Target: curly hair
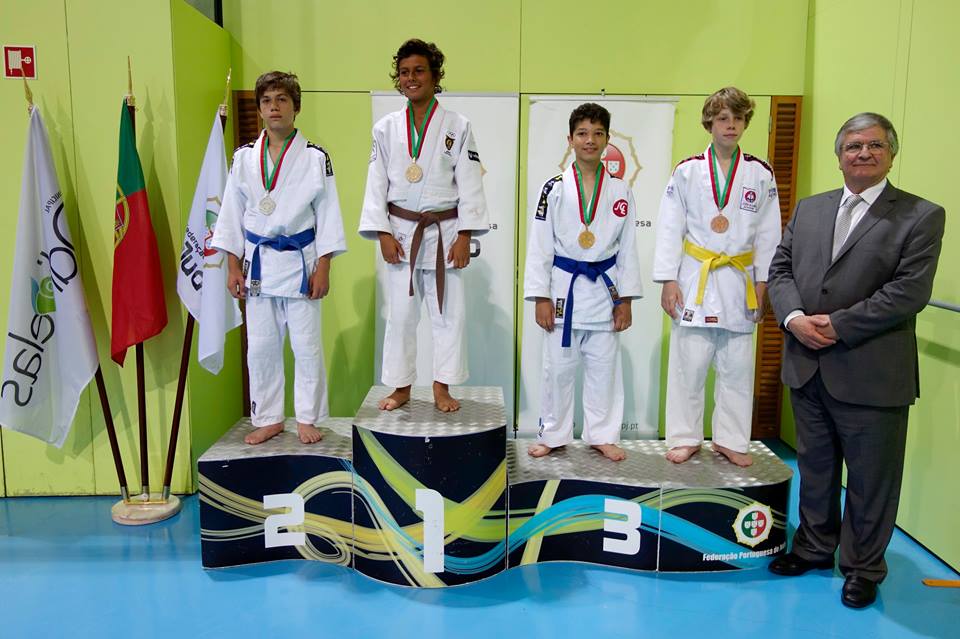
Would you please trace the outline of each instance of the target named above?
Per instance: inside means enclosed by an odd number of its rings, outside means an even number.
[[[255,96],[258,107],[263,94],[270,90],[283,90],[289,95],[293,102],[295,112],[299,112],[301,105],[301,89],[296,74],[277,71],[271,71],[262,75],[256,80],[255,89]]]
[[[428,62],[435,85],[435,92],[439,94],[443,90],[440,84],[445,75],[443,68],[445,57],[438,47],[433,43],[414,38],[408,40],[401,45],[393,57],[393,70],[390,76],[396,89],[400,92],[399,75],[399,67],[401,61],[413,55],[422,55]]]
[[[702,112],[701,122],[706,131],[711,131],[713,119],[725,108],[729,109],[735,116],[740,116],[744,118],[745,127],[749,125],[754,112],[755,102],[743,91],[735,87],[726,87],[715,92],[705,100]]]
[[[575,108],[572,112],[569,119],[569,132],[572,137],[577,124],[584,120],[588,120],[592,123],[601,123],[609,136],[610,128],[611,116],[608,110],[601,106],[595,103],[584,103]]]

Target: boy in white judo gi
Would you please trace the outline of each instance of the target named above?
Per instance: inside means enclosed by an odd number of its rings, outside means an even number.
[[[436,407],[443,412],[458,411],[459,403],[449,394],[449,385],[465,383],[468,376],[464,335],[465,295],[460,270],[470,263],[470,238],[488,232],[488,215],[482,187],[480,159],[468,119],[444,108],[437,102],[445,57],[435,44],[413,39],[402,44],[394,58],[393,79],[396,87],[408,100],[406,108],[381,118],[373,127],[373,141],[359,232],[362,237],[378,240],[388,273],[387,314],[383,349],[382,382],[396,390],[378,403],[382,410],[394,410],[408,401],[416,373],[416,333],[422,305],[426,304],[431,322],[433,342],[433,391]]]
[[[257,141],[236,149],[211,245],[228,253],[228,289],[234,297],[246,299],[247,363],[249,373],[252,423],[257,428],[244,438],[247,444],[260,444],[284,430],[284,337],[288,329],[295,360],[294,405],[300,441],[313,444],[323,437],[315,425],[328,416],[326,378],[322,347],[320,299],[328,293],[331,258],[347,250],[332,163],[324,149],[311,143],[293,126],[301,104],[301,91],[295,75],[275,71],[258,77],[255,93],[264,128]]]
[[[703,439],[704,388],[707,372],[712,362],[716,370],[715,407],[712,419],[713,449],[741,467],[753,463],[748,451],[751,430],[754,386],[753,333],[755,324],[761,320],[769,265],[781,238],[780,211],[776,184],[771,167],[756,157],[741,152],[738,144],[753,114],[754,102],[741,90],[729,86],[711,95],[703,104],[702,125],[712,136],[711,144],[702,154],[686,159],[676,167],[661,201],[654,259],[654,280],[662,284],[661,306],[672,319],[666,403],[667,460],[681,464],[700,449]]]
[[[619,445],[624,406],[621,354],[616,333],[628,329],[632,322],[631,299],[643,296],[635,237],[637,212],[629,185],[608,173],[600,158],[609,141],[610,113],[602,107],[588,102],[576,108],[570,116],[568,141],[575,154],[575,161],[560,175],[548,180],[543,186],[538,206],[528,225],[528,243],[524,279],[524,299],[535,301],[536,323],[544,329],[540,430],[537,443],[527,449],[531,456],[540,457],[573,441],[574,389],[577,368],[583,362],[583,440],[612,461],[620,461],[626,457]]]

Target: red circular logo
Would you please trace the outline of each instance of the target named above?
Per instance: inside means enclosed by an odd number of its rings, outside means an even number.
[[[628,202],[624,199],[618,199],[613,205],[612,210],[615,215],[619,217],[625,217],[628,213]]]
[[[601,156],[601,161],[605,166],[609,174],[613,177],[622,179],[626,171],[626,165],[624,156],[620,149],[614,145],[608,143]]]
[[[747,190],[744,195],[745,200],[750,203],[753,203],[756,199],[757,196],[755,191],[751,190]]]

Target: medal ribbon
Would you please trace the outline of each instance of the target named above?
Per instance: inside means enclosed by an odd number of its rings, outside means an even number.
[[[587,211],[584,210],[584,196],[582,178],[580,170],[575,161],[574,163],[575,181],[577,186],[578,200],[581,221],[588,227],[593,221],[598,204],[598,197],[603,180],[604,171],[603,162],[599,163],[596,172],[594,188]]]
[[[276,163],[272,171],[268,173],[266,168],[267,164],[267,155],[269,151],[269,140],[265,130],[262,148],[262,154],[260,160],[261,176],[264,189],[269,193],[274,189],[280,172],[280,168],[291,141],[297,133],[296,129],[285,138],[285,139]]]
[[[729,188],[735,177],[739,164],[741,156],[739,147],[738,146],[733,156],[732,167],[727,176],[721,192],[719,189],[719,182],[717,177],[720,171],[712,143],[709,150],[710,162],[710,176],[714,200],[720,212],[724,209],[728,202],[730,197],[730,192]]]
[[[415,162],[419,157],[422,147],[422,143],[424,135],[435,112],[438,104],[433,96],[427,108],[427,112],[421,123],[421,128],[417,130],[414,123],[414,117],[411,103],[408,100],[407,113],[407,131],[408,149],[411,159]],[[412,132],[416,132],[416,139],[413,138]]]

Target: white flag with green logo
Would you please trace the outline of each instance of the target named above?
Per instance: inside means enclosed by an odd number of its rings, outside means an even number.
[[[69,433],[81,394],[98,369],[97,350],[85,301],[76,252],[69,229],[67,215],[50,151],[47,133],[37,107],[31,113],[25,156],[5,349],[3,379],[0,389],[0,424],[61,447]]]
[[[240,325],[242,320],[237,301],[228,294],[226,287],[227,266],[225,254],[211,247],[210,243],[219,212],[227,174],[222,124],[218,113],[215,118],[206,149],[192,204],[180,255],[177,290],[182,302],[199,324],[198,339],[198,361],[204,368],[214,374],[220,373],[223,363],[225,336],[227,332]]]

